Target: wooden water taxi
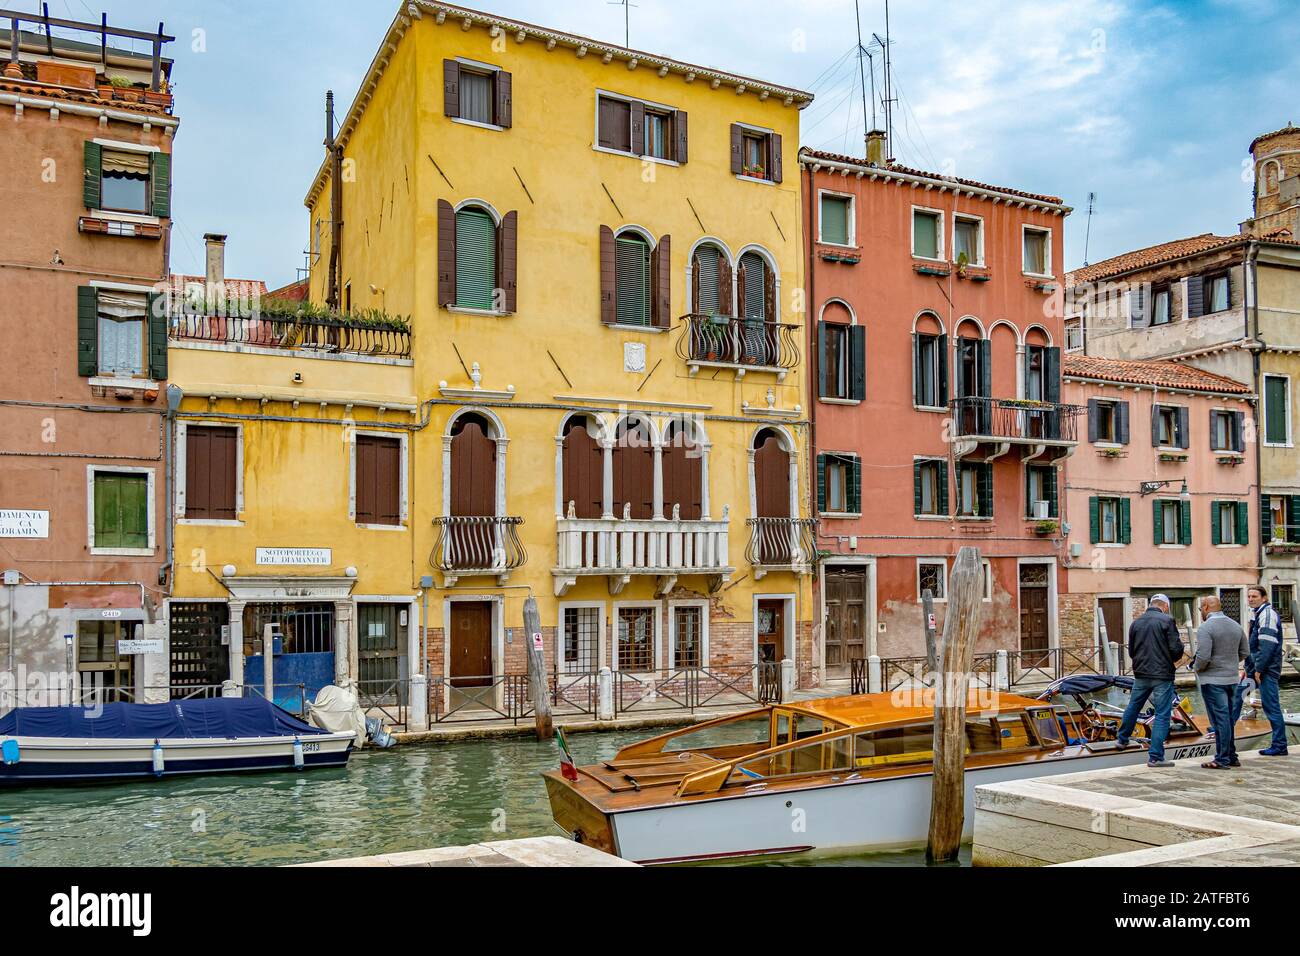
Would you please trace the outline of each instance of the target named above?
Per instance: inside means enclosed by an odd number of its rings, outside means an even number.
[[[928,693],[911,706],[888,694],[849,696],[774,705],[672,731],[622,749],[612,760],[578,768],[573,782],[557,771],[544,774],[555,823],[577,840],[640,864],[665,864],[810,852],[843,853],[923,845],[929,825],[933,752],[933,698]],[[973,793],[978,785],[1145,762],[1150,715],[1138,724],[1133,746],[1120,750],[1114,738],[1119,723],[1086,695],[1131,685],[1131,678],[1091,676],[1086,681],[1068,677],[1037,699],[977,690],[967,700],[966,839],[971,837]],[[1214,755],[1207,719],[1190,715],[1181,702],[1174,709],[1165,758],[1173,760]],[[1244,720],[1237,726],[1239,744],[1258,742],[1268,734],[1268,724]]]

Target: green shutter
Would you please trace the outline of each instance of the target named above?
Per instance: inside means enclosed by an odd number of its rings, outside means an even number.
[[[920,461],[914,461],[914,515],[921,515],[923,506],[922,484],[923,470],[924,463]]]
[[[1222,544],[1220,523],[1222,502],[1218,501],[1211,501],[1211,534],[1212,544],[1216,546]]]
[[[618,324],[638,326],[649,324],[650,310],[650,293],[649,247],[644,240],[638,237],[622,237],[616,240],[616,320]]]
[[[78,374],[83,377],[95,377],[98,373],[98,295],[96,287],[78,287],[77,327],[78,357]]]
[[[456,304],[463,308],[492,309],[494,305],[494,293],[496,286],[496,233],[494,220],[484,210],[469,208],[456,213]]]
[[[169,218],[171,214],[171,176],[170,172],[171,160],[170,155],[160,152],[151,153],[150,165],[151,169],[152,213],[157,218]]]
[[[1048,469],[1046,482],[1047,486],[1050,515],[1054,518],[1059,518],[1060,514],[1059,505],[1058,480],[1058,470],[1054,467]]]
[[[819,455],[817,459],[817,495],[818,513],[825,513],[826,509],[826,455]]]
[[[1164,543],[1163,538],[1162,503],[1161,499],[1153,499],[1152,505],[1153,513],[1153,543],[1158,546]]]
[[[151,378],[160,382],[168,377],[168,320],[165,297],[157,293],[149,293],[147,297],[149,340],[148,368]]]
[[[855,457],[850,460],[848,471],[848,487],[847,491],[848,511],[853,514],[861,514],[862,510],[861,503],[861,460]]]
[[[819,396],[823,398],[832,397],[829,386],[830,378],[830,364],[828,356],[828,347],[829,331],[826,322],[819,322],[817,326],[818,350]]]
[[[1121,513],[1121,522],[1120,535],[1122,544],[1131,544],[1132,540],[1132,533],[1130,499],[1126,498],[1120,499]]]
[[[939,492],[938,500],[939,504],[938,513],[945,516],[950,514],[949,491],[950,476],[947,459],[941,459],[936,462],[938,477],[937,485]]]
[[[843,245],[848,245],[848,216],[849,200],[841,197],[823,195],[821,201],[821,242]]]
[[[1236,544],[1246,546],[1249,542],[1249,515],[1248,502],[1243,500],[1235,503],[1236,533]]]
[[[1260,517],[1261,541],[1265,543],[1271,541],[1273,532],[1272,523],[1271,497],[1265,494],[1260,496]]]
[[[1090,543],[1095,544],[1099,543],[1101,538],[1100,517],[1100,501],[1098,497],[1094,496],[1089,498],[1089,513]]]
[[[1265,442],[1272,444],[1283,444],[1287,443],[1288,394],[1287,381],[1279,376],[1265,376],[1264,401],[1265,431]]]
[[[913,256],[932,259],[938,258],[938,217],[933,213],[929,213],[917,210],[913,215]]]
[[[1191,503],[1188,501],[1180,501],[1180,543],[1183,545],[1191,545],[1192,541],[1191,510]]]
[[[857,401],[865,401],[866,379],[865,354],[865,327],[856,325],[849,328],[848,333],[849,361],[849,399]]]
[[[1288,496],[1289,506],[1286,539],[1289,543],[1300,543],[1300,495]]]
[[[100,473],[94,478],[95,547],[113,549],[146,549],[148,542],[147,475]]]
[[[84,145],[84,168],[83,201],[87,209],[99,209],[102,202],[102,146],[93,142],[87,141]]]
[[[977,475],[977,491],[979,503],[980,517],[992,518],[993,514],[992,464],[987,462],[979,465]]]

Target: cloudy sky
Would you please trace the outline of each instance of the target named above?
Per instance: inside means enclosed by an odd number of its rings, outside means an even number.
[[[1230,233],[1249,214],[1250,184],[1242,169],[1252,137],[1300,119],[1300,0],[893,0],[890,11],[896,93],[895,152],[900,163],[1063,197],[1077,209],[1067,230],[1067,264],[1084,262],[1088,194],[1097,194],[1087,257],[1094,262],[1131,248],[1204,232]],[[202,271],[202,233],[229,232],[228,273],[266,280],[274,286],[295,280],[308,234],[302,198],[321,158],[323,92],[332,87],[347,106],[399,4],[395,0],[115,0],[107,6],[116,24],[151,30],[160,19],[178,40],[171,51],[181,131],[176,144],[174,271]],[[854,0],[632,0],[631,46],[812,91],[818,99],[803,115],[803,145],[862,154],[863,111],[857,72]],[[624,9],[605,0],[489,0],[482,9],[610,42],[623,43]],[[102,0],[49,0],[52,15],[97,20]],[[885,33],[884,0],[860,0],[864,37]],[[35,0],[12,0],[11,7],[35,7]]]

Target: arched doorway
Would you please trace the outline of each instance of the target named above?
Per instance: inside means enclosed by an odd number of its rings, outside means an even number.
[[[643,420],[626,419],[618,425],[613,453],[614,515],[621,519],[626,514],[633,520],[649,520],[653,518],[654,496],[654,456],[652,436],[649,427]]]
[[[604,508],[603,495],[603,450],[596,436],[596,425],[593,419],[579,415],[571,417],[565,424],[562,445],[562,515],[568,518],[571,508],[576,519],[597,519],[602,517]]]
[[[756,515],[759,526],[758,553],[763,564],[776,565],[793,563],[793,538],[790,523],[791,514],[790,455],[777,432],[766,428],[755,437],[754,471]]]
[[[494,518],[497,514],[497,446],[491,424],[479,414],[471,413],[458,418],[451,431],[450,456],[450,514],[453,519]],[[488,520],[453,520],[448,546],[450,566],[461,570],[494,568],[498,545],[495,522]]]

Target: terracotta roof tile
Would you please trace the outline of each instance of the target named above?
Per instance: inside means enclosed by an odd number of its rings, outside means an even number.
[[[247,302],[257,300],[268,295],[267,287],[264,281],[258,280],[227,278],[224,282],[227,297]],[[206,278],[202,276],[171,274],[169,278],[172,294],[177,301],[183,302],[187,286],[194,284],[206,288]]]
[[[128,112],[143,113],[164,116],[170,115],[164,107],[155,104],[103,98],[96,91],[79,91],[68,88],[23,81],[4,80],[0,82],[0,92],[19,94],[44,99],[83,103]]]
[[[1061,205],[1064,201],[1059,197],[1043,194],[1036,194],[1015,189],[968,180],[916,169],[893,163],[882,166],[871,166],[865,159],[808,148],[800,150],[800,156],[848,164],[861,167],[866,170],[899,173],[980,189],[989,190],[1040,202]]]
[[[1253,153],[1257,144],[1262,140],[1287,133],[1300,132],[1300,127],[1296,127],[1293,123],[1289,123],[1286,127],[1267,133],[1259,135],[1253,140],[1247,150]]]
[[[1067,377],[1085,378],[1121,384],[1228,394],[1251,394],[1251,388],[1232,379],[1191,366],[1171,361],[1140,361],[1112,359],[1066,354],[1062,368]]]
[[[1208,233],[1201,235],[1167,242],[1124,253],[1106,260],[1079,268],[1068,274],[1066,278],[1067,286],[1088,282],[1151,266],[1186,256],[1245,241],[1243,236],[1221,236]]]

